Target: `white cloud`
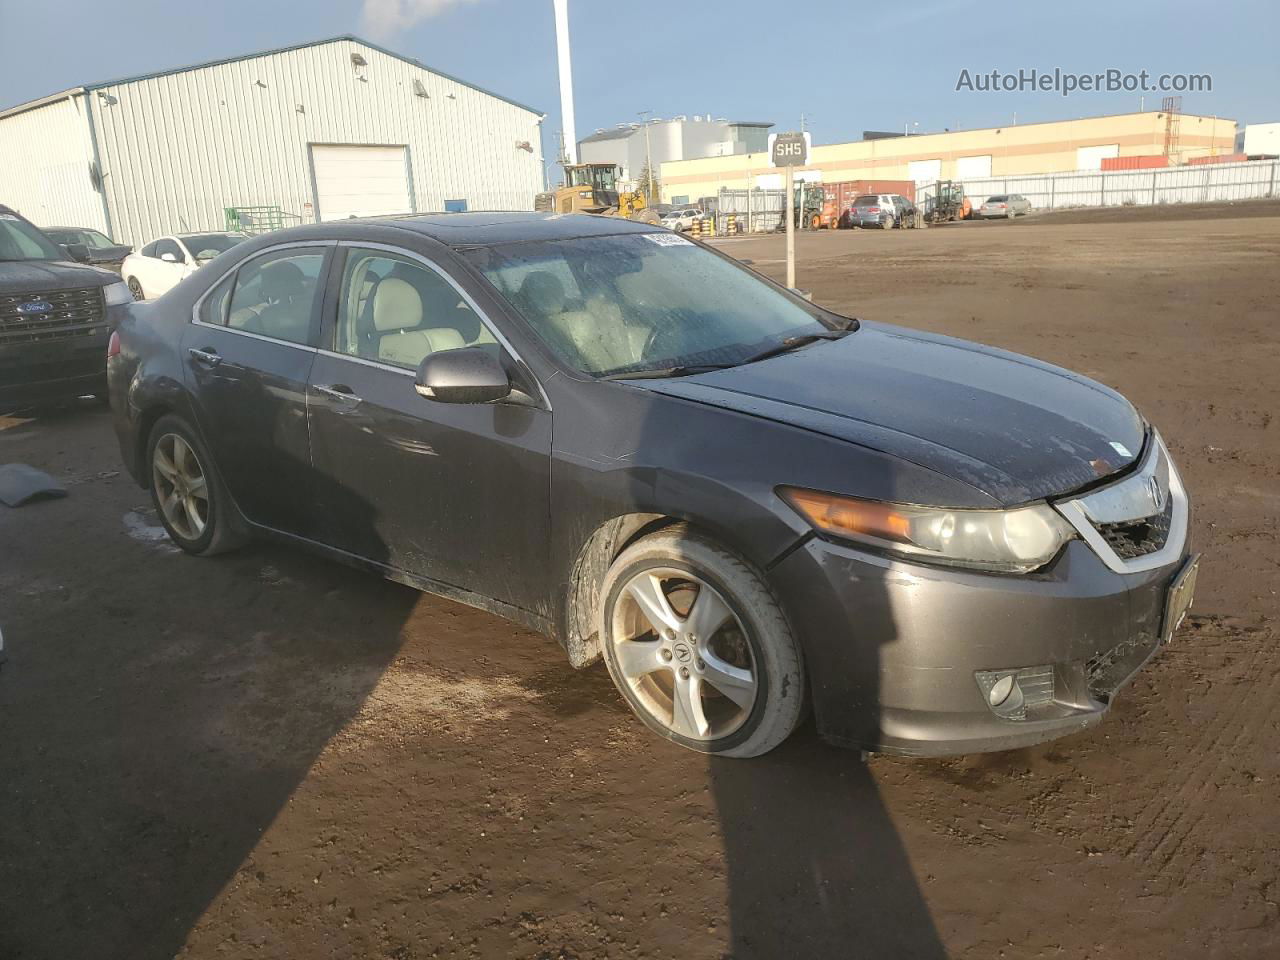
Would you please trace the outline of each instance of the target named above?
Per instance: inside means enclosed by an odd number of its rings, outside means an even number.
[[[385,40],[423,21],[439,15],[455,7],[476,0],[363,0],[362,21],[365,31],[374,39]]]

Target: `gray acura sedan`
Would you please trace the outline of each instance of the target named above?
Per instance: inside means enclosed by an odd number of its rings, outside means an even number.
[[[284,230],[237,245],[154,302],[133,304],[109,346],[110,399],[124,460],[178,546],[191,554],[214,554],[261,535],[298,543],[419,588],[493,611],[556,637],[575,668],[602,659],[627,705],[658,735],[695,751],[741,757],[760,755],[784,741],[811,707],[821,736],[844,745],[917,756],[1009,749],[1078,731],[1100,720],[1118,690],[1170,637],[1191,603],[1197,564],[1189,549],[1187,493],[1162,438],[1121,395],[1080,375],[998,349],[838,315],[808,302],[708,246],[642,223],[577,215],[469,214],[343,221]]]

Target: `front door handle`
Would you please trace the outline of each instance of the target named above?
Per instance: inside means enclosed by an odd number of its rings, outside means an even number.
[[[219,365],[223,360],[218,353],[211,348],[202,349],[190,348],[188,352],[191,357],[196,361],[211,367]]]
[[[361,398],[355,394],[350,387],[344,384],[339,383],[331,385],[313,385],[316,390],[330,397],[353,405],[360,402]]]

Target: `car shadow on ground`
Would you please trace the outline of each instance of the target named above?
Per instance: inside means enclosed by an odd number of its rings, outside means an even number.
[[[724,837],[732,940],[729,956],[736,960],[790,957],[946,958],[909,858],[873,778],[858,752],[829,747],[808,724],[774,752],[752,761],[713,759],[710,765],[712,787]]]
[[[0,512],[0,617],[8,658],[0,677],[0,871],[10,895],[0,898],[0,957],[171,958],[217,894],[235,883],[262,834],[283,810],[327,743],[352,720],[401,647],[402,626],[421,597],[416,591],[287,547],[262,544],[218,558],[191,559],[160,538],[129,539],[118,520],[149,497],[121,475],[115,480],[77,484],[68,498]],[[104,413],[75,418],[65,412],[0,432],[0,462],[18,458],[58,475],[84,467],[86,449],[101,463],[113,444]],[[343,509],[372,517],[368,506],[348,501]],[[103,562],[115,567],[109,577],[100,576]]]

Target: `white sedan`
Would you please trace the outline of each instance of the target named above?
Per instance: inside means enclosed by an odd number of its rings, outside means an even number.
[[[248,239],[247,234],[226,232],[209,232],[166,236],[152,241],[125,258],[119,270],[136,300],[152,299],[165,293],[217,255]]]

